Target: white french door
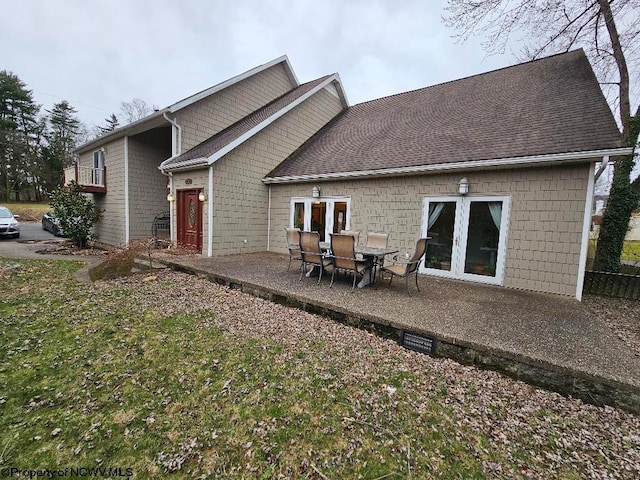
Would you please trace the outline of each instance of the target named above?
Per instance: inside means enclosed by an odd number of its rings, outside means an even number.
[[[428,244],[424,262],[420,267],[420,272],[439,276],[471,280],[484,283],[502,284],[505,260],[510,198],[505,196],[458,197],[424,197],[423,208],[422,235],[432,237]]]
[[[350,198],[340,197],[325,197],[321,198],[291,198],[290,222],[290,226],[299,228],[305,231],[317,231],[320,235],[320,241],[330,241],[330,234],[350,229]]]

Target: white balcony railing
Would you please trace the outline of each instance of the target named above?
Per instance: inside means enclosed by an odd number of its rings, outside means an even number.
[[[73,167],[67,168],[64,171],[64,181],[65,185],[73,180],[81,186],[85,188],[85,191],[93,189],[94,190],[106,189],[106,173],[104,168],[83,167],[83,166],[74,165]]]

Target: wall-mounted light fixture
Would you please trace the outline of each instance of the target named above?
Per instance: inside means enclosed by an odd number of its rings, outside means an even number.
[[[469,180],[465,177],[463,177],[458,183],[458,192],[462,195],[466,195],[469,191],[469,184],[470,186]]]
[[[172,202],[176,199],[175,198],[173,194],[171,193],[169,193],[166,198],[167,198],[167,201]]]
[[[200,191],[198,198],[200,202],[205,202],[207,200],[207,196],[205,192],[204,191]]]
[[[312,197],[315,198],[319,198],[320,196],[320,187],[316,185],[312,189]]]

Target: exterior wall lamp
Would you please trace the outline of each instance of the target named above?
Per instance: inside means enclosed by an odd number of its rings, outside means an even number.
[[[463,177],[458,183],[458,190],[459,194],[464,195],[466,195],[469,191],[469,185],[470,185],[469,181],[467,177]]]
[[[315,198],[319,198],[320,196],[320,187],[316,185],[312,189],[312,197]]]
[[[171,193],[169,193],[166,198],[167,198],[167,201],[172,202],[176,199],[175,198],[173,194]]]
[[[207,196],[205,192],[204,191],[200,191],[199,195],[198,193],[198,198],[200,202],[205,202],[207,200]]]

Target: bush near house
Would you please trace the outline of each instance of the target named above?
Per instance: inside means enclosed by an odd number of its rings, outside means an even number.
[[[102,213],[91,200],[86,197],[81,186],[74,181],[72,181],[64,187],[59,187],[51,193],[51,205],[60,223],[60,227],[71,240],[78,248],[85,248],[88,240],[91,238],[91,230],[94,224],[101,220]]]

